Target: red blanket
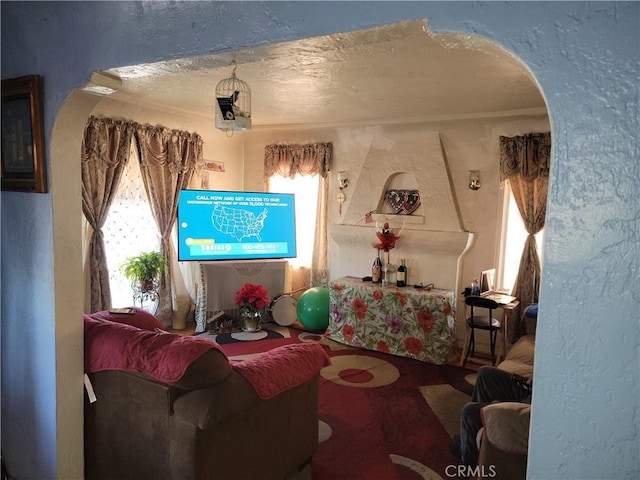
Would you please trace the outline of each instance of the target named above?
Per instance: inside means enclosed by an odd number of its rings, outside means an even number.
[[[320,344],[291,344],[276,348],[262,354],[257,357],[234,364],[234,368],[250,382],[260,398],[265,399],[271,398],[285,391],[303,384],[314,376],[324,367],[330,365],[330,359]]]
[[[150,331],[154,331],[157,329],[164,330],[164,325],[155,316],[139,307],[129,307],[125,310],[129,310],[135,313],[113,313],[113,311],[108,310],[96,312],[89,315],[91,318],[99,320],[104,320],[126,324]]]
[[[169,383],[177,382],[184,374],[189,365],[210,349],[218,348],[215,343],[200,337],[155,332],[141,329],[130,325],[92,318],[88,315],[84,316],[85,362],[85,372],[89,373],[108,370],[118,370],[145,373],[161,381]]]

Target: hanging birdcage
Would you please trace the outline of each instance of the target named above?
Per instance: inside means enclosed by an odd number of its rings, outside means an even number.
[[[251,92],[247,83],[237,78],[235,73],[236,69],[235,64],[231,77],[221,80],[216,87],[215,127],[224,131],[246,131],[251,129]]]

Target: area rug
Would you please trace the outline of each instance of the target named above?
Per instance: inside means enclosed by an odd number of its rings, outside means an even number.
[[[269,331],[263,339],[247,340],[227,334],[216,337],[219,344],[232,361],[239,361],[287,343],[314,342],[322,344],[331,358],[332,364],[322,370],[319,394],[319,447],[309,467],[289,480],[394,480],[449,479],[447,467],[458,463],[448,450],[451,437],[459,431],[459,411],[470,398],[472,376],[469,371],[455,366],[438,366],[411,359],[344,346],[320,335],[291,328],[275,326],[262,328]]]
[[[219,344],[221,348],[230,360],[237,361],[254,357],[262,353],[282,345],[298,342],[298,334],[302,331],[280,326],[276,324],[262,325],[260,331],[256,332],[240,332],[215,334],[206,332],[198,335],[209,339]]]

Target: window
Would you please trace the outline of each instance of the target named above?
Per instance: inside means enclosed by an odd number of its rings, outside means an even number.
[[[316,223],[317,204],[320,175],[298,175],[293,179],[275,175],[271,176],[269,182],[269,188],[270,192],[289,193],[295,194],[296,231],[297,257],[294,259],[290,259],[289,263],[294,267],[305,267],[310,268],[312,263]]]
[[[498,275],[498,289],[505,290],[511,292],[515,283],[526,239],[528,235],[509,185],[508,179],[504,184],[503,189],[504,201],[503,206],[501,227],[502,226],[499,258]],[[536,236],[536,244],[539,257],[542,263],[542,246],[544,235],[544,227]]]
[[[113,307],[129,306],[133,304],[131,283],[121,272],[120,267],[127,257],[134,256],[144,251],[158,251],[160,247],[160,237],[144,189],[136,149],[132,147],[129,160],[121,178],[118,190],[109,211],[103,230]]]

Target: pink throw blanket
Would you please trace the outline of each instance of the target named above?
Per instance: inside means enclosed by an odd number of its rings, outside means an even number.
[[[303,384],[314,376],[324,367],[330,365],[330,359],[320,344],[290,344],[273,349],[254,358],[237,363],[233,365],[237,372],[244,376],[254,388],[261,399],[269,399],[285,391]]]
[[[155,316],[139,307],[130,307],[128,308],[134,312],[133,314],[125,313],[113,313],[112,311],[108,310],[96,312],[88,315],[93,319],[122,323],[134,326],[145,330],[154,331],[157,329],[164,330],[164,325]]]
[[[141,329],[127,324],[114,322],[85,315],[84,320],[85,355],[85,372],[89,373],[110,370],[116,370],[145,373],[163,382],[172,383],[179,381],[189,366],[209,349],[218,348],[215,343],[200,337],[155,332]]]

